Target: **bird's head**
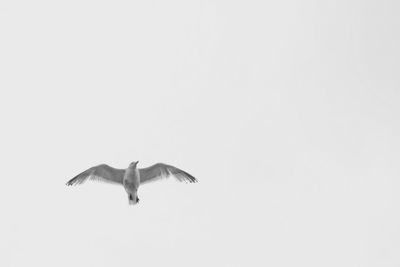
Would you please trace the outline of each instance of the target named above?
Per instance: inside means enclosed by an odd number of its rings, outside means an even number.
[[[130,163],[130,166],[135,167],[136,167],[139,162],[140,161],[134,161]]]

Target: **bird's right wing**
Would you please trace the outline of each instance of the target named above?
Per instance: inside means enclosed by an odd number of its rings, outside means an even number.
[[[104,182],[114,183],[119,184],[123,184],[123,179],[125,171],[125,169],[119,169],[113,168],[105,164],[103,164],[91,168],[79,174],[67,182],[66,185],[78,185],[83,183],[88,180],[96,180]]]

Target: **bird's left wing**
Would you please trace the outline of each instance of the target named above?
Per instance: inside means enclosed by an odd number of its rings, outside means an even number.
[[[101,165],[96,166],[89,169],[79,174],[67,182],[67,185],[78,185],[83,183],[88,180],[96,180],[106,182],[119,184],[123,184],[123,178],[125,171],[124,169],[119,169],[113,168],[105,164],[101,164]]]
[[[139,169],[140,177],[140,182],[141,184],[158,180],[162,178],[166,178],[172,175],[178,179],[179,181],[183,181],[193,183],[197,182],[197,179],[188,173],[184,171],[173,166],[161,163],[157,163],[149,167]]]

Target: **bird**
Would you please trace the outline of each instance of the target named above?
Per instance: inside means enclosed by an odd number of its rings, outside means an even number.
[[[66,183],[67,186],[79,185],[89,180],[95,180],[119,185],[123,186],[128,195],[128,199],[129,205],[135,205],[139,203],[138,193],[138,189],[140,185],[155,181],[172,176],[174,176],[178,181],[183,182],[195,183],[199,181],[190,174],[176,167],[162,163],[157,163],[146,168],[137,168],[139,161],[132,161],[126,169],[120,169],[114,168],[106,164],[102,164],[92,167],[77,175]]]

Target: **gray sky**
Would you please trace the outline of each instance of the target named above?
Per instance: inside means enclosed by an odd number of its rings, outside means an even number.
[[[0,190],[0,234],[1,266],[216,266],[399,266],[400,262],[400,166],[399,116],[400,26],[398,1],[164,1],[19,1],[3,0],[0,4],[0,100],[2,183]],[[128,205],[127,195],[122,187],[93,183],[74,188],[65,187],[65,181],[91,166],[103,163],[123,169],[133,160],[139,160],[141,168],[157,162],[169,163],[187,171],[199,179],[199,184],[180,184],[172,180],[145,185],[139,190],[140,204],[134,207]]]

